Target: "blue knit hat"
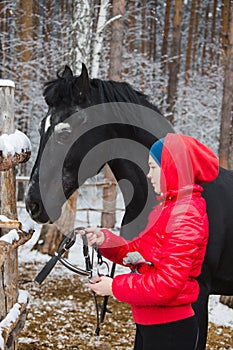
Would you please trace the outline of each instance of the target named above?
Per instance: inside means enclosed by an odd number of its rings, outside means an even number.
[[[164,138],[160,139],[153,144],[150,149],[150,154],[160,167],[161,165],[161,159],[163,146],[164,142]]]

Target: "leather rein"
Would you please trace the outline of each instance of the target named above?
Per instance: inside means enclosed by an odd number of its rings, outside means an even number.
[[[87,238],[84,227],[77,227],[71,231],[63,238],[58,247],[57,251],[35,278],[35,281],[40,284],[42,283],[55,266],[59,260],[66,268],[79,275],[88,277],[89,281],[93,283],[92,279],[93,275],[94,261],[94,254],[96,251],[97,257],[97,261],[96,272],[97,276],[101,276],[101,270],[103,267],[105,271],[105,275],[109,276],[109,266],[107,262],[103,260],[102,256],[97,245],[96,244],[92,246],[92,256],[90,256],[88,243]],[[64,253],[68,251],[74,244],[76,240],[76,236],[79,232],[82,238],[83,246],[83,254],[85,261],[85,270],[73,265],[67,259],[63,258]],[[93,294],[96,311],[96,327],[95,334],[99,336],[100,330],[100,323],[104,322],[104,317],[106,312],[110,312],[107,308],[107,301],[108,297],[104,297],[102,305],[99,305],[97,299],[96,294],[94,291]]]

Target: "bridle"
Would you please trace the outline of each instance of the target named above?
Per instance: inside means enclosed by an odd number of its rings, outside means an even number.
[[[88,242],[84,227],[77,227],[71,231],[63,238],[58,247],[57,251],[35,278],[35,281],[40,284],[42,283],[55,266],[59,260],[66,268],[79,275],[88,277],[90,283],[96,283],[91,280],[94,274],[94,255],[96,252],[97,256],[96,275],[99,276],[104,275],[109,276],[109,266],[107,262],[103,260],[102,256],[96,243],[92,247],[92,256],[90,256]],[[78,233],[81,234],[83,245],[83,254],[85,261],[85,270],[74,265],[70,263],[67,259],[63,258],[64,253],[68,251],[74,244],[76,240],[76,236]],[[111,312],[107,310],[107,303],[108,297],[104,297],[103,305],[99,305],[97,301],[96,293],[94,291],[93,294],[96,311],[96,327],[95,334],[99,336],[100,330],[100,323],[104,321],[105,312]],[[100,270],[104,267],[105,273]],[[101,309],[101,314],[98,313]]]

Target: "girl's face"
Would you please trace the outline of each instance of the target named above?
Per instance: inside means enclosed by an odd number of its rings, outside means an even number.
[[[153,187],[156,194],[160,194],[161,191],[160,186],[161,168],[156,162],[153,158],[153,157],[149,155],[149,159],[148,163],[149,165],[149,172],[147,176],[151,181]]]

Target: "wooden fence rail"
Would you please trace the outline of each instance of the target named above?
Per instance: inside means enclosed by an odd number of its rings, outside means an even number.
[[[103,207],[97,207],[99,208],[94,207],[90,207],[84,206],[86,207],[76,207],[76,212],[86,212],[86,219],[87,225],[91,225],[90,214],[92,212],[96,212],[101,214],[115,214],[118,212],[124,212],[126,208],[120,207],[116,207],[112,210],[107,210]],[[93,188],[104,189],[112,186],[113,185],[117,186],[116,185],[118,184],[114,181],[105,181],[101,182],[97,182],[93,184],[86,183],[81,186],[80,189],[83,189],[88,188],[86,189]],[[16,187],[17,189],[17,184],[21,183],[25,183],[29,182],[29,177],[27,176],[16,176]],[[26,205],[22,202],[18,202],[17,204],[17,208],[20,209],[24,209]]]

